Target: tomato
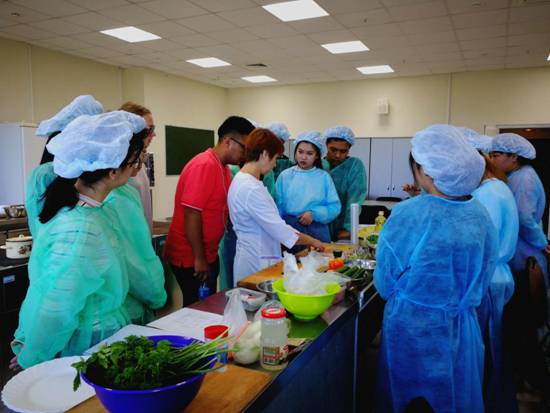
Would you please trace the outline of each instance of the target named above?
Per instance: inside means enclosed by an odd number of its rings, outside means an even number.
[[[330,270],[335,270],[344,266],[344,262],[342,258],[335,258],[337,259],[330,260],[328,264]]]

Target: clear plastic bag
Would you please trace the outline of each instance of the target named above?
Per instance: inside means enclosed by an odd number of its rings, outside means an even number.
[[[284,286],[286,291],[293,294],[310,295],[322,295],[326,293],[326,285],[330,283],[336,283],[345,286],[351,279],[336,272],[329,271],[327,272],[319,272],[318,268],[327,266],[328,258],[321,255],[316,252],[312,252],[306,256],[301,258],[302,267],[298,268],[295,256],[284,252],[283,264],[284,262]]]
[[[229,299],[224,309],[224,313],[222,323],[223,324],[229,327],[229,337],[238,337],[248,324],[246,313],[240,296],[240,293],[237,289],[227,292]]]

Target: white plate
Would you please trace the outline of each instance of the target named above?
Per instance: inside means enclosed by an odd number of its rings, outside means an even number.
[[[9,409],[23,413],[56,413],[63,412],[77,405],[91,397],[95,394],[94,389],[82,381],[78,390],[73,393],[73,380],[77,371],[70,365],[80,360],[79,356],[55,359],[36,365],[17,374],[7,383],[2,391],[2,401]]]

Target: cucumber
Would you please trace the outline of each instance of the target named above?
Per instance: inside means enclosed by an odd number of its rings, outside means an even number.
[[[354,276],[359,270],[360,272],[360,268],[356,267],[351,267],[353,268],[349,271],[345,273],[345,275],[351,278],[354,278]]]
[[[342,274],[349,270],[351,268],[347,266],[343,266],[345,267],[341,267],[335,271],[339,273]]]

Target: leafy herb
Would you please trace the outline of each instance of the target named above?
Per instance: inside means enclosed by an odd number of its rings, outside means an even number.
[[[129,336],[125,340],[102,346],[99,351],[93,354],[86,360],[82,359],[72,365],[77,371],[73,384],[73,390],[77,390],[80,385],[80,375],[81,371],[92,382],[101,386],[113,389],[128,390],[141,390],[161,387],[178,383],[193,376],[211,371],[216,369],[210,367],[214,356],[227,351],[227,339],[220,338],[206,343],[196,341],[182,348],[173,347],[168,340],[161,340],[156,345],[146,337]]]

